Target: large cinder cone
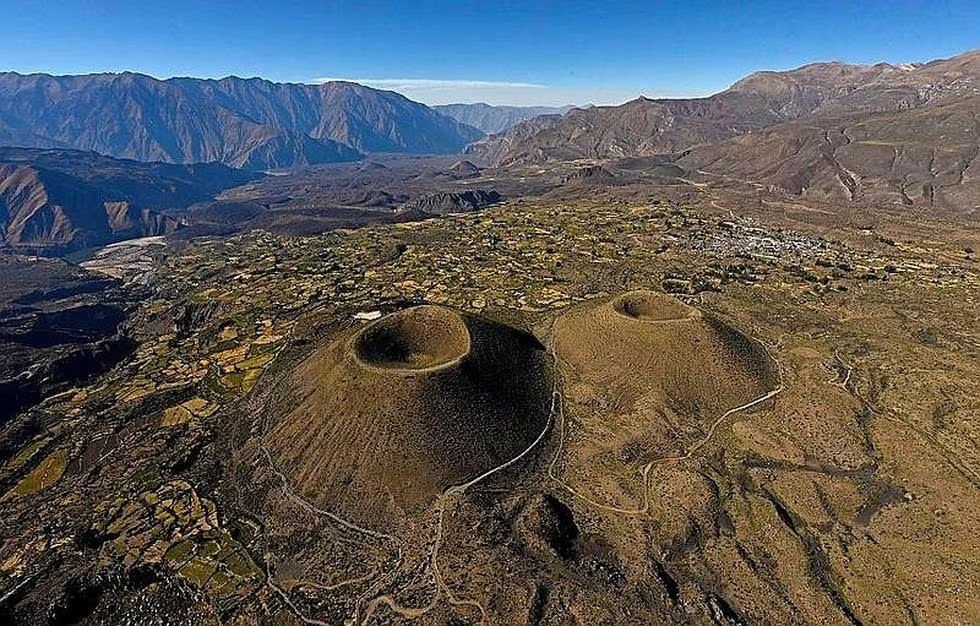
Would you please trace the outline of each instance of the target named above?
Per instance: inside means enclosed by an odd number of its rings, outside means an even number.
[[[419,306],[391,314],[314,352],[283,382],[289,385],[285,406],[274,407],[268,444],[279,466],[303,495],[330,505],[333,510],[362,522],[388,522],[429,503],[446,487],[469,480],[521,453],[546,428],[550,403],[547,354],[530,334],[442,307]]]

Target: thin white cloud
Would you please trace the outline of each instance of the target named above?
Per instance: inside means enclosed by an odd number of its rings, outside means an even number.
[[[319,78],[314,80],[315,83],[322,83],[334,81],[342,81],[353,82],[368,86],[395,90],[404,89],[486,89],[490,90],[503,89],[547,89],[547,85],[521,82],[467,80],[424,79],[420,78],[391,78],[387,79],[371,78]]]
[[[413,100],[430,105],[483,102],[494,105],[517,105],[521,106],[606,105],[620,104],[644,94],[650,97],[671,97],[694,96],[704,94],[659,93],[655,90],[613,88],[573,88],[523,82],[413,78],[319,78],[311,82],[320,83],[335,81],[355,82],[366,86],[398,92]]]

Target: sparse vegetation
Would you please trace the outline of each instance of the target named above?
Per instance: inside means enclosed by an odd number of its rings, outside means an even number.
[[[45,489],[58,481],[64,473],[67,463],[67,450],[56,450],[43,459],[32,471],[2,498],[5,500],[15,496],[27,496],[35,494]]]
[[[156,277],[156,293],[135,329],[140,342],[133,359],[88,386],[43,404],[31,413],[59,426],[23,443],[5,467],[12,489],[31,495],[3,501],[13,528],[31,529],[29,512],[57,476],[105,495],[94,531],[100,562],[128,567],[155,562],[237,612],[280,606],[275,584],[300,608],[316,602],[339,621],[371,605],[356,599],[378,583],[373,596],[403,594],[401,602],[444,607],[448,593],[515,616],[533,601],[519,581],[536,579],[550,591],[535,596],[543,612],[573,601],[598,620],[623,618],[610,590],[662,590],[666,609],[644,609],[644,620],[671,620],[677,583],[702,589],[723,579],[731,611],[760,620],[837,619],[845,609],[873,621],[898,615],[870,598],[895,592],[868,582],[863,572],[889,564],[909,589],[924,584],[907,549],[934,563],[971,558],[968,526],[946,524],[939,540],[910,530],[946,519],[951,493],[967,501],[975,479],[970,445],[971,349],[970,303],[980,279],[972,268],[934,262],[943,251],[903,244],[885,249],[855,246],[686,203],[635,204],[613,200],[602,203],[526,202],[432,221],[372,227],[297,239],[257,233],[199,241],[165,260]],[[467,351],[445,324],[404,326],[360,355],[432,367],[463,354],[479,367],[415,375],[352,366],[360,312],[400,310],[407,303],[440,304],[464,321],[473,346]],[[528,365],[502,365],[521,354],[526,341],[541,342],[535,367],[550,370],[547,348],[555,347],[562,400],[557,413],[544,378],[539,393],[515,399],[529,384]],[[433,518],[438,493],[514,456],[542,431],[550,411],[554,421],[541,448],[458,499],[440,499],[443,514]],[[511,510],[522,510],[543,491],[566,508],[572,520],[512,521],[528,552],[517,558],[505,548]],[[777,388],[771,363],[745,333],[766,343],[786,386],[777,397],[721,419],[729,410]],[[760,584],[811,598],[807,614],[780,600],[758,603]],[[525,418],[520,435],[503,447],[510,425],[484,440],[495,404],[508,419]],[[939,421],[928,389],[933,376],[942,376],[948,409]],[[750,572],[769,552],[785,562],[766,582]],[[25,476],[23,468],[57,435],[63,442]],[[50,514],[84,519],[85,505],[68,501]],[[585,592],[556,570],[588,575],[598,586]],[[437,564],[443,587],[412,582]],[[67,449],[83,449],[77,472],[67,472]],[[671,281],[681,285],[677,301],[656,291]],[[2,556],[28,563],[39,554],[26,549]],[[857,527],[876,535],[875,544],[843,529]],[[910,444],[919,448],[915,464],[901,461]],[[947,472],[942,492],[932,489],[936,473]],[[431,551],[438,521],[442,536],[435,558]],[[905,527],[907,539],[885,532]],[[848,557],[833,545],[848,541]],[[921,604],[923,617],[940,614]]]

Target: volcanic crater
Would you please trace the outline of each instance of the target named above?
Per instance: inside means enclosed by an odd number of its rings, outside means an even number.
[[[574,366],[574,371],[604,386],[611,384],[632,398],[655,389],[673,399],[686,398],[689,403],[703,408],[736,405],[775,386],[778,376],[763,346],[723,320],[684,303],[672,296],[649,290],[634,290],[622,294],[600,304],[566,313],[556,323],[555,341],[559,359]]]
[[[450,367],[458,363],[470,353],[471,339],[467,326],[461,317],[449,309],[432,306],[421,306],[408,309],[381,319],[367,328],[355,338],[354,353],[361,364],[366,367],[411,373]]]
[[[623,294],[613,300],[612,305],[615,311],[625,316],[643,321],[652,321],[661,322],[687,319],[696,315],[697,310],[682,303],[675,298],[647,290],[635,290]]]

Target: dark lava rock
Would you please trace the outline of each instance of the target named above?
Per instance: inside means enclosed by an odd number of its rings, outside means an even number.
[[[475,165],[470,161],[466,160],[461,160],[452,165],[447,171],[458,178],[470,178],[480,176],[480,168]]]
[[[475,211],[503,200],[503,195],[493,190],[474,189],[461,192],[446,192],[433,194],[419,198],[405,205],[406,209],[428,215],[439,215],[447,213]]]
[[[577,553],[577,541],[579,537],[579,530],[574,520],[572,512],[567,506],[553,496],[547,494],[536,496],[525,505],[516,519],[514,528],[522,543],[532,551],[545,554],[554,554],[565,560],[574,559]]]
[[[134,350],[135,342],[120,330],[139,296],[134,290],[126,288],[117,280],[98,275],[59,260],[39,259],[15,255],[0,255],[0,272],[5,278],[0,287],[0,398],[0,423],[51,394],[83,382],[108,370]]]
[[[582,168],[568,175],[564,179],[565,183],[588,180],[609,181],[615,178],[615,175],[605,168],[598,165],[593,165]]]

